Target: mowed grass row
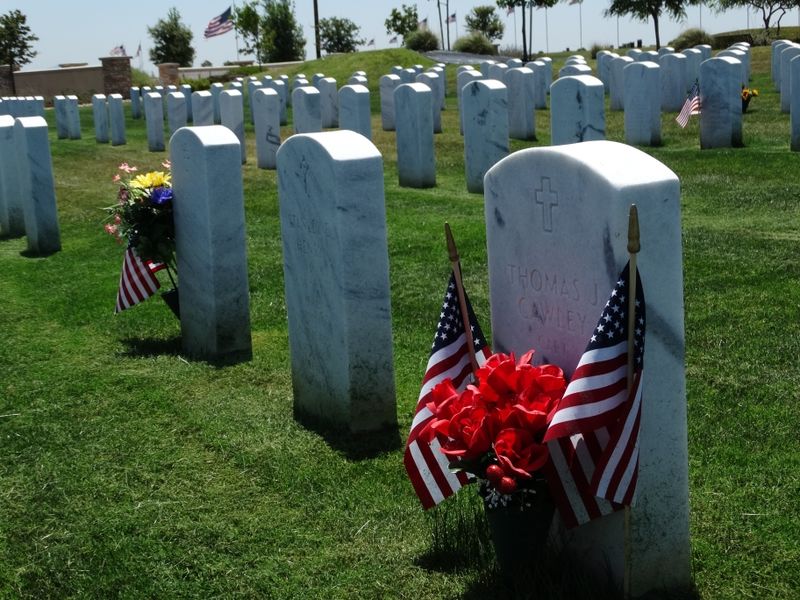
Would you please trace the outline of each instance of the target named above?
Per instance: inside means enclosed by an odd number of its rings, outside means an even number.
[[[482,537],[452,523],[479,514],[471,489],[427,515],[422,512],[402,469],[402,450],[379,451],[349,439],[324,437],[293,420],[276,176],[256,168],[252,129],[248,127],[248,164],[243,166],[254,360],[222,369],[181,357],[179,324],[157,298],[115,317],[113,311],[122,251],[102,230],[103,207],[115,202],[113,176],[122,161],[146,170],[158,168],[168,154],[147,152],[144,122],[127,120],[128,145],[114,148],[94,143],[90,108],[82,108],[83,141],[50,140],[64,250],[47,258],[22,257],[24,238],[0,242],[0,597],[108,597],[443,598],[503,596]],[[769,48],[754,48],[753,85],[761,91],[744,117],[744,148],[700,152],[697,117],[682,131],[670,115],[663,115],[663,147],[646,150],[681,177],[682,194],[693,570],[701,598],[793,598],[800,594],[799,508],[800,353],[799,158],[788,150],[789,125],[769,80]],[[466,285],[487,335],[490,331],[482,196],[467,194],[454,94],[454,66],[447,67],[450,96],[443,117],[444,133],[436,136],[437,187],[425,191],[398,188],[394,133],[381,132],[377,83],[393,64],[432,64],[414,53],[394,49],[314,61],[286,72],[325,73],[342,83],[356,69],[366,70],[372,91],[373,137],[384,158],[399,438],[406,438],[449,268],[442,230],[444,220],[451,222],[461,252]],[[549,111],[536,111],[538,142],[512,142],[512,150],[549,143]],[[606,112],[608,139],[623,141],[622,112]],[[542,595],[569,598],[570,593],[550,584]]]

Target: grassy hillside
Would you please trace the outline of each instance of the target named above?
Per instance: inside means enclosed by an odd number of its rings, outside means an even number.
[[[113,312],[122,251],[102,230],[103,210],[116,197],[112,177],[123,160],[142,169],[157,168],[167,154],[147,152],[144,122],[128,120],[128,145],[115,147],[94,143],[90,109],[82,109],[83,141],[50,140],[64,250],[47,258],[26,257],[24,239],[0,239],[0,546],[0,598],[127,597],[233,597],[349,599],[402,598],[511,598],[495,572],[475,496],[469,488],[431,513],[422,513],[402,468],[402,450],[321,435],[293,420],[276,175],[256,168],[252,128],[247,128],[248,163],[243,166],[254,360],[221,369],[181,357],[179,325],[158,298],[114,317]],[[700,599],[792,599],[800,596],[800,456],[797,433],[800,428],[800,261],[798,155],[789,151],[789,127],[768,77],[769,48],[754,48],[752,84],[762,92],[744,118],[744,149],[699,151],[697,118],[683,131],[669,114],[663,116],[663,147],[646,150],[681,178],[693,570]],[[459,243],[468,289],[488,335],[488,299],[483,197],[466,193],[453,85],[455,67],[447,67],[450,90],[441,134],[436,136],[437,187],[423,191],[398,187],[394,133],[380,131],[380,114],[373,113],[373,138],[384,159],[399,439],[406,439],[449,267],[442,237],[442,222],[449,219]],[[342,82],[355,69],[367,70],[375,107],[378,78],[393,65],[430,64],[417,54],[395,49],[328,58],[295,67],[289,72],[324,72]],[[572,598],[598,596],[556,572],[518,591],[518,597]],[[512,149],[549,144],[549,110],[536,111],[538,142],[512,142]],[[606,112],[608,139],[623,140],[622,112]]]

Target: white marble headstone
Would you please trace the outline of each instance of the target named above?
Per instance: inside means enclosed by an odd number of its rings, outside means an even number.
[[[110,124],[110,138],[112,147],[126,144],[125,117],[124,112],[123,99],[121,94],[110,94],[108,97],[108,112]]]
[[[381,76],[379,82],[382,130],[387,131],[395,131],[395,126],[394,89],[402,83],[400,77],[394,74]]]
[[[551,145],[557,145],[605,139],[604,89],[601,81],[590,75],[560,77],[551,87]]]
[[[537,361],[558,364],[569,378],[586,346],[618,275],[628,260],[627,235],[629,204],[637,203],[642,242],[638,265],[647,305],[648,326],[646,335],[640,441],[640,462],[636,501],[630,512],[631,598],[658,592],[687,591],[691,584],[689,527],[687,428],[684,362],[683,292],[679,178],[650,156],[634,148],[614,142],[599,141],[567,146],[526,149],[516,152],[492,168],[486,176],[485,203],[493,351],[521,354],[534,347]],[[621,589],[624,569],[624,519],[621,511],[569,530],[560,530],[564,561]]]
[[[254,93],[253,101],[254,119],[254,131],[256,142],[257,166],[262,169],[276,169],[276,154],[281,142],[280,135],[280,96],[276,90],[269,88],[257,88]]]
[[[235,134],[226,127],[213,125],[204,127],[185,127],[178,130],[170,140],[176,251],[180,290],[180,313],[182,345],[187,355],[214,363],[224,363],[248,360],[252,357],[246,241],[240,143]]]
[[[508,70],[505,77],[508,99],[509,127],[509,138],[523,140],[536,140],[535,126],[534,92],[534,71],[525,67],[515,67]]]
[[[433,119],[432,113],[433,95],[432,89],[423,83],[400,84],[394,91],[394,101],[396,120],[396,138],[397,164],[399,183],[400,187],[424,188],[436,186]]]
[[[92,96],[92,108],[96,142],[101,143],[109,143],[109,129],[107,100],[105,94],[96,94]]]
[[[355,433],[376,431],[396,427],[396,414],[383,165],[379,151],[369,140],[349,130],[291,136],[278,151],[278,180],[283,261],[295,414]]]
[[[0,234],[4,237],[19,237],[25,235],[25,222],[23,198],[21,188],[21,176],[17,161],[18,155],[15,138],[15,126],[14,117],[4,113],[0,118]]]
[[[244,123],[244,116],[243,97],[240,89],[229,89],[221,92],[219,99],[221,125],[231,130],[236,136],[239,141],[239,145],[242,165],[246,163],[246,153]]]
[[[462,119],[464,130],[465,174],[468,192],[482,193],[485,175],[489,168],[508,154],[509,150],[508,110],[507,89],[504,84],[493,79],[470,81],[462,90]]]
[[[371,140],[372,135],[371,122],[370,91],[365,85],[345,85],[338,91],[339,111],[339,127],[356,132]]]
[[[623,70],[625,92],[626,97],[638,99],[634,102],[630,102],[625,108],[624,116],[625,142],[632,145],[657,146],[661,144],[661,96],[659,92],[660,66],[655,63],[647,61],[629,63]]]
[[[19,189],[22,201],[28,250],[33,253],[43,255],[54,253],[61,249],[60,232],[47,124],[43,117],[20,117],[15,120],[15,129],[14,134],[20,185]]]
[[[318,132],[322,130],[321,104],[319,91],[315,87],[302,85],[296,88],[292,91],[293,121],[293,128],[295,133],[305,133]]]

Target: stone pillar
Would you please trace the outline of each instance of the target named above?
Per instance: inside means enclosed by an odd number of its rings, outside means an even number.
[[[103,77],[103,94],[108,95],[115,93],[121,94],[125,99],[129,98],[131,83],[132,85],[131,74],[130,57],[101,57],[99,60],[101,61]]]
[[[178,85],[180,82],[180,77],[178,69],[180,65],[177,63],[163,63],[158,65],[159,76],[159,80],[163,86],[172,85]]]

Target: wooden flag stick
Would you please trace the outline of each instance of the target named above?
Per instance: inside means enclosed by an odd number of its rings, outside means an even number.
[[[629,279],[627,316],[628,320],[627,353],[627,394],[629,398],[633,386],[635,349],[636,300],[637,278],[637,255],[640,250],[640,236],[637,206],[632,204],[629,211],[628,242],[627,248],[629,255]],[[631,558],[630,521],[630,506],[624,506],[624,574],[623,584],[624,590],[624,598],[627,600],[631,598]]]
[[[462,281],[460,269],[460,260],[456,245],[450,229],[449,225],[446,221],[444,225],[449,256],[453,271],[460,311],[461,312],[466,341],[473,373],[477,372],[479,367],[476,356],[472,332]]]

